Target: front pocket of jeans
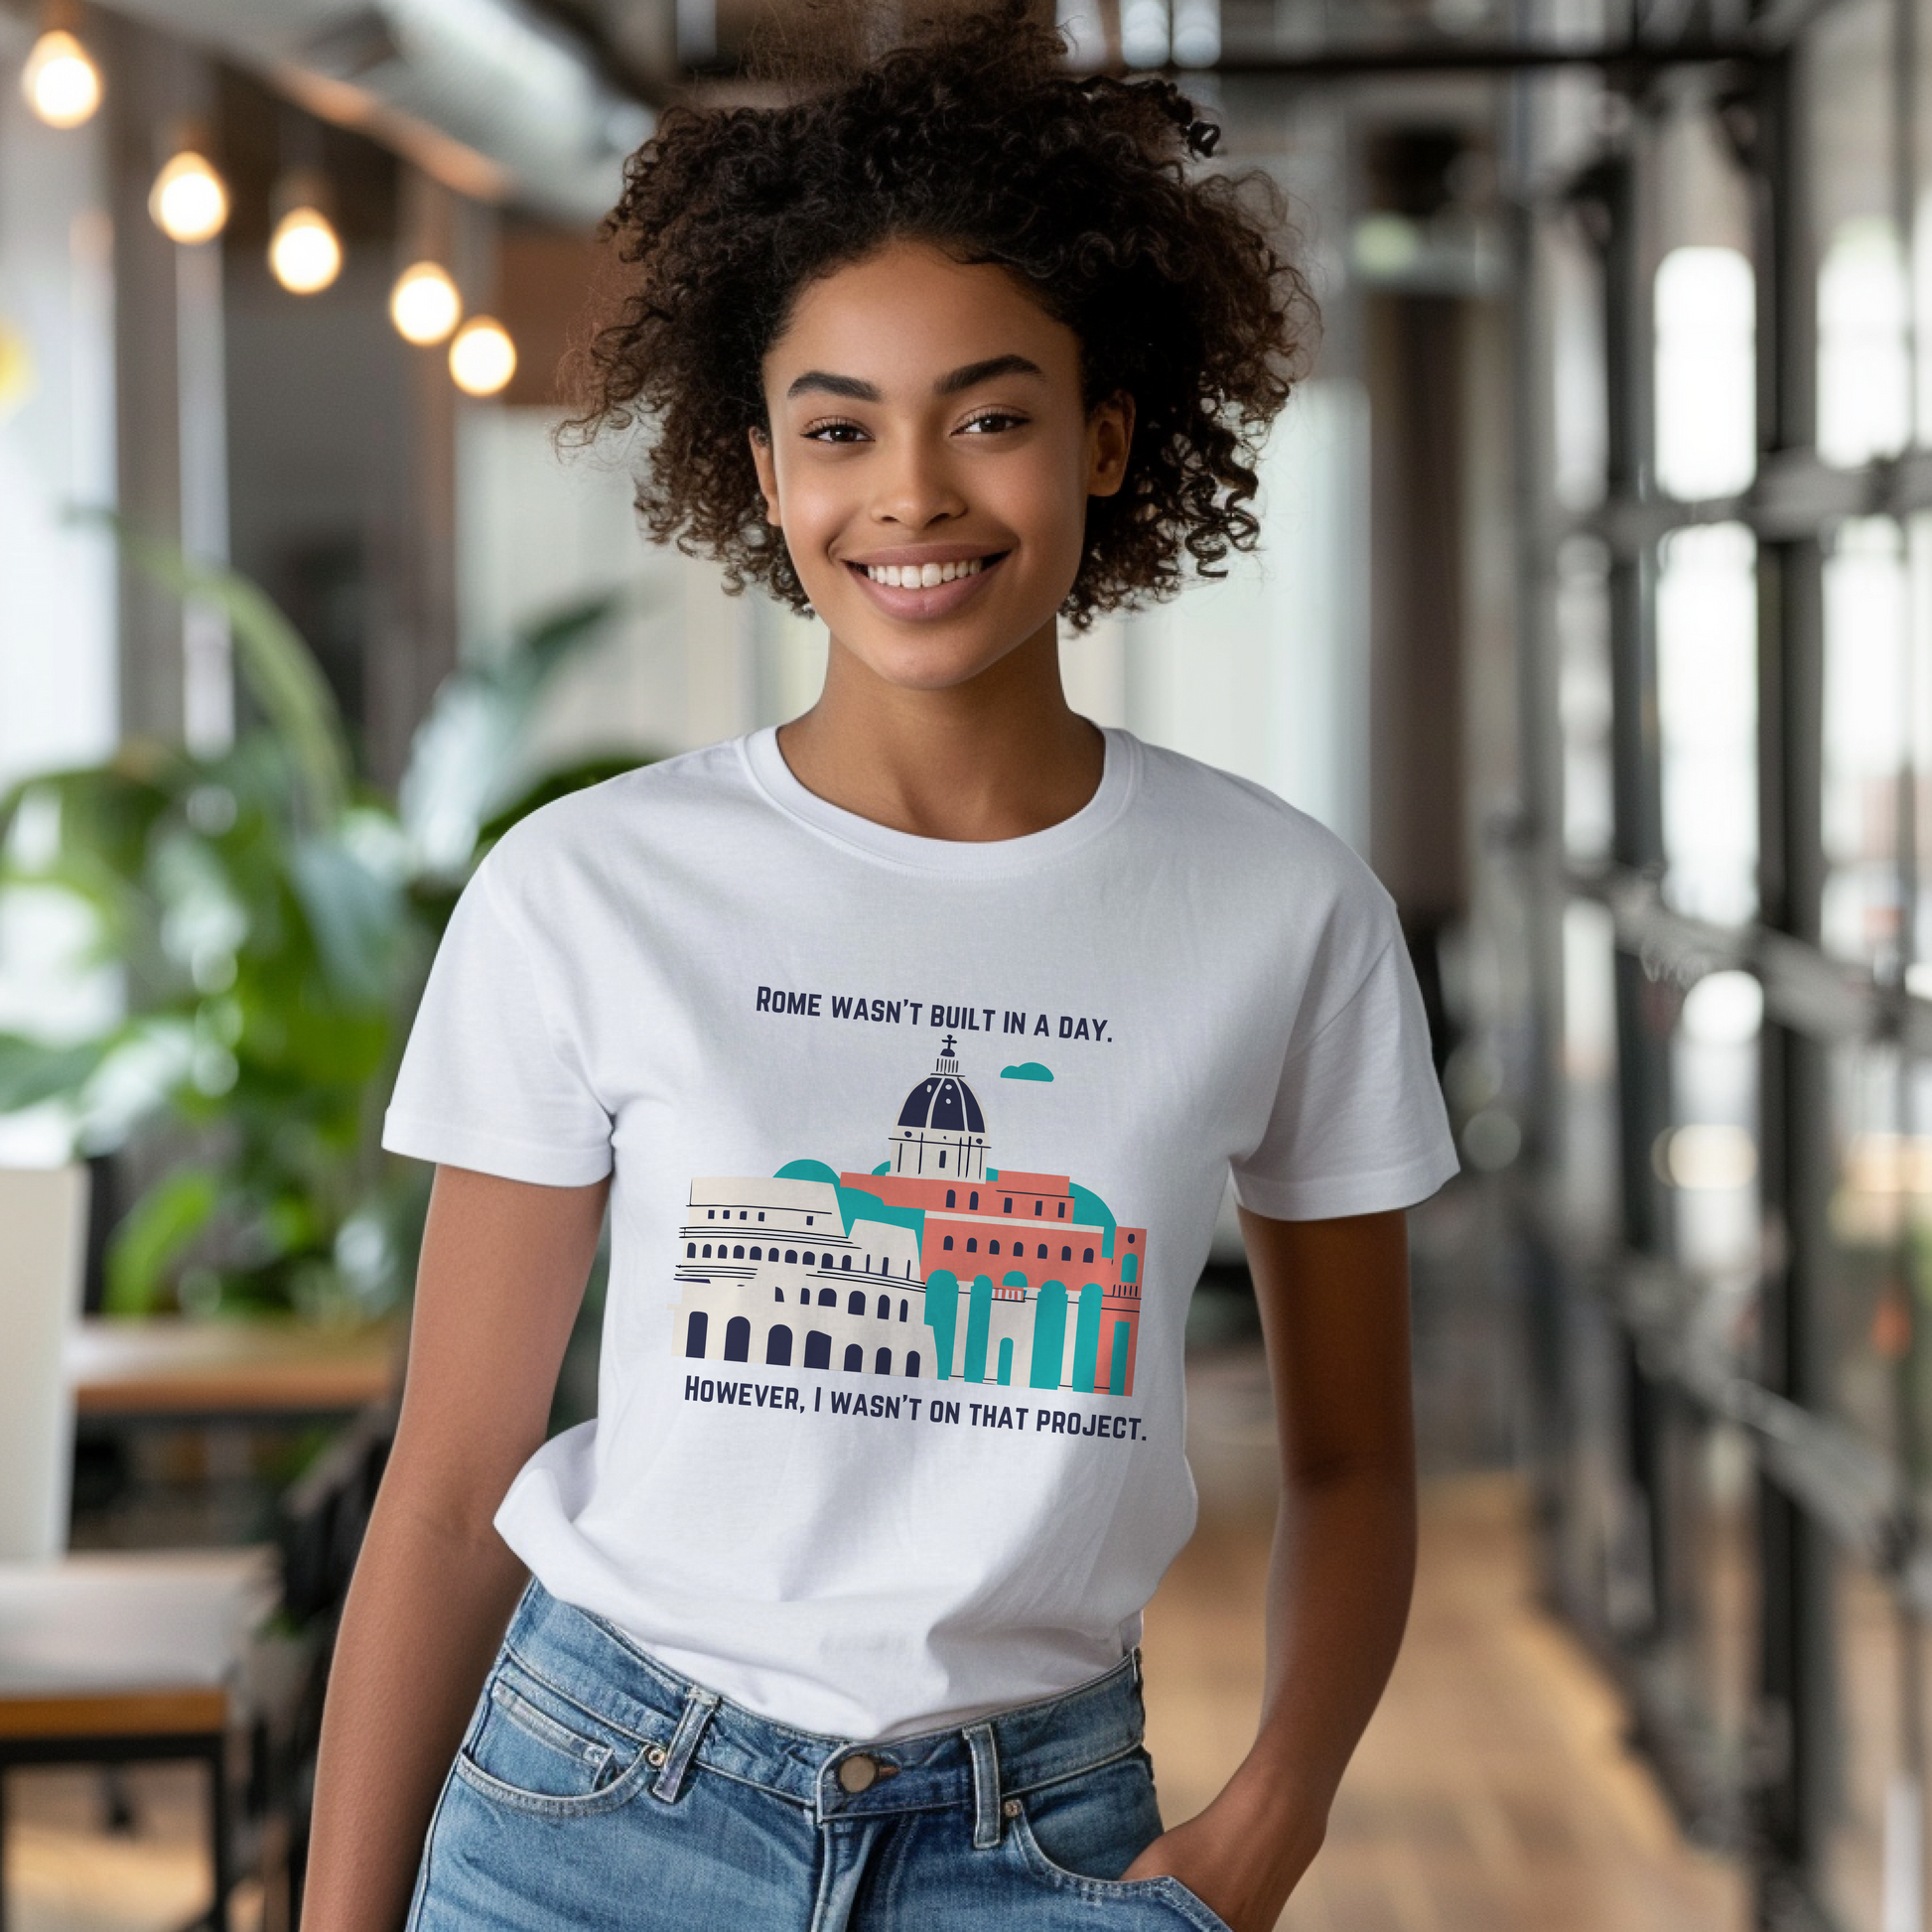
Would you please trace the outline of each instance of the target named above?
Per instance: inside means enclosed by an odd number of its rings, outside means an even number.
[[[642,1741],[609,1725],[505,1659],[487,1683],[479,1718],[457,1757],[457,1774],[482,1795],[512,1807],[551,1816],[587,1815],[615,1808],[633,1796],[648,1769]]]
[[[1225,1922],[1179,1880],[1166,1874],[1146,1879],[1128,1880],[1097,1878],[1074,1872],[1054,1863],[1039,1846],[1023,1808],[1005,1823],[1023,1862],[1037,1880],[1059,1890],[1073,1892],[1101,1903],[1140,1904],[1163,1908],[1199,1932],[1232,1932]]]

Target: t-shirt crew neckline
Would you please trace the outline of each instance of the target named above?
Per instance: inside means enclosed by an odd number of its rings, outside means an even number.
[[[1030,870],[1062,858],[1100,836],[1117,822],[1131,801],[1140,774],[1140,744],[1130,733],[1103,727],[1104,759],[1102,779],[1089,801],[1071,816],[1039,831],[1011,839],[979,842],[927,838],[885,826],[829,802],[806,788],[791,771],[777,743],[777,727],[767,727],[738,741],[741,756],[754,785],[777,809],[825,837],[884,862],[927,872],[966,876],[987,876]]]

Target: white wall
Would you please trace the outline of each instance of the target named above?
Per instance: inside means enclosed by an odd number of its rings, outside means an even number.
[[[69,503],[111,504],[114,490],[111,232],[104,207],[103,116],[69,133],[48,129],[30,114],[13,82],[32,40],[28,19],[0,13],[0,327],[27,358],[26,387],[0,396],[0,786],[29,772],[100,758],[112,751],[117,735],[114,569],[105,538],[69,528],[62,518]]]

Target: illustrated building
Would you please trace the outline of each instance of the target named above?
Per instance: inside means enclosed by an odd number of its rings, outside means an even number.
[[[985,1111],[960,1069],[948,1035],[932,1073],[906,1096],[879,1172],[837,1173],[819,1162],[795,1161],[771,1178],[695,1178],[679,1242],[675,1343],[688,1358],[1077,1392],[1133,1394],[1146,1230],[1118,1225],[1102,1197],[1062,1174],[989,1169]]]

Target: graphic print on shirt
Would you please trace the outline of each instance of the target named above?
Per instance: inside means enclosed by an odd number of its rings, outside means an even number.
[[[983,1106],[963,1076],[949,1034],[931,1073],[909,1092],[890,1136],[889,1159],[872,1172],[838,1172],[818,1160],[793,1160],[772,1177],[695,1178],[679,1243],[673,1346],[687,1358],[946,1381],[1132,1396],[1147,1230],[1120,1226],[1101,1196],[1064,1175],[988,1167],[991,1146]]]

